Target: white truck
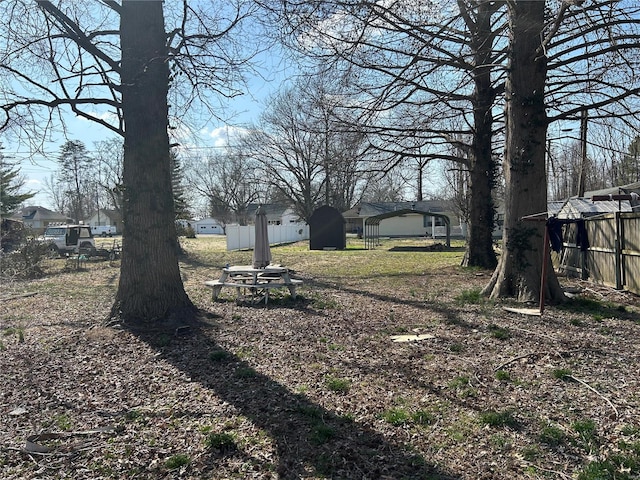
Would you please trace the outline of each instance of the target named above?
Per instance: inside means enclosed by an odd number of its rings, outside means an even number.
[[[91,231],[93,236],[111,237],[117,233],[115,226],[107,225],[100,225],[96,226],[91,226]]]

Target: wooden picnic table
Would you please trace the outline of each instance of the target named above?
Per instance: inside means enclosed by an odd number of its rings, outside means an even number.
[[[222,273],[219,279],[206,281],[205,285],[213,289],[213,301],[217,299],[223,287],[230,287],[236,289],[238,301],[248,297],[254,303],[260,303],[264,298],[265,304],[268,302],[269,290],[276,288],[288,288],[289,292],[294,300],[296,297],[296,287],[302,284],[302,280],[292,279],[287,268],[276,265],[270,265],[264,268],[256,268],[249,265],[247,266],[228,266],[222,269]]]

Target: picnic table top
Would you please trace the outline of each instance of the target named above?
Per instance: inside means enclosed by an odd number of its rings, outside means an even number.
[[[284,273],[288,271],[288,269],[279,265],[270,265],[263,268],[255,268],[251,265],[247,265],[245,266],[230,266],[223,268],[223,271],[227,273]]]

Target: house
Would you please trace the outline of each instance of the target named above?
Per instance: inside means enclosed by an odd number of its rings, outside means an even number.
[[[283,204],[249,204],[247,208],[247,216],[250,220],[250,223],[253,223],[257,208],[261,205],[266,213],[268,225],[286,225],[290,224],[303,223],[299,217],[290,206]]]
[[[69,223],[73,223],[73,220],[65,215],[40,206],[30,206],[21,209],[12,216],[14,219],[21,220],[26,227],[31,229],[38,233],[42,233],[47,226],[51,224]]]
[[[219,223],[217,219],[211,218],[205,218],[191,223],[194,227],[196,234],[218,234],[223,235],[225,234],[225,230],[223,225]]]
[[[450,220],[451,236],[462,236],[462,227],[451,202],[438,200],[429,201],[399,202],[363,202],[346,211],[342,214],[345,219],[347,232],[360,233],[365,230],[365,222],[369,217],[386,216],[395,211],[412,211],[412,213],[404,213],[397,216],[389,216],[380,220],[378,235],[387,237],[420,236],[446,236],[446,216]],[[436,215],[428,215],[432,212]]]
[[[115,210],[105,209],[99,209],[93,213],[91,217],[87,218],[84,223],[92,227],[103,226],[114,226],[117,233],[122,233],[123,227],[122,216],[119,212]]]

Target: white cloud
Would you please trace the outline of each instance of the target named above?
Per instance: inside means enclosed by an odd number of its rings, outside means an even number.
[[[244,128],[226,125],[214,129],[209,132],[204,131],[206,135],[213,140],[213,145],[216,147],[222,147],[231,144],[235,138],[241,137],[242,135],[246,134],[248,130]]]
[[[28,190],[31,189],[37,188],[38,189],[42,188],[43,184],[41,180],[33,178],[26,178],[24,184],[24,188]]]

